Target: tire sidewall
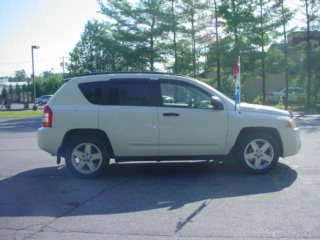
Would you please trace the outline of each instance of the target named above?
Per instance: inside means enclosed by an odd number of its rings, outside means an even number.
[[[88,136],[88,137],[79,136],[79,137],[72,138],[70,142],[66,147],[66,163],[67,167],[73,175],[74,175],[81,178],[92,178],[100,176],[104,173],[107,167],[109,162],[108,159],[108,152],[106,147],[102,144],[100,140],[95,137]],[[94,172],[89,174],[85,174],[77,171],[72,162],[71,155],[74,148],[81,143],[91,143],[97,146],[101,152],[103,157],[103,161],[99,168]]]
[[[278,162],[280,154],[280,149],[278,141],[272,136],[270,134],[264,133],[250,133],[246,135],[241,137],[237,145],[236,152],[236,156],[238,161],[241,165],[247,172],[256,173],[265,173],[271,170]],[[245,160],[244,155],[244,153],[246,146],[252,141],[256,139],[262,139],[266,140],[272,145],[274,153],[273,159],[270,165],[267,167],[263,169],[254,169],[249,166],[248,165]]]

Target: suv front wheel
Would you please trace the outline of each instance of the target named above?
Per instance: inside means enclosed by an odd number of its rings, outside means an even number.
[[[104,171],[107,167],[108,163],[107,158],[108,160],[108,155],[106,147],[95,137],[87,137],[85,138],[81,137],[77,137],[79,138],[73,139],[67,148],[66,155],[66,162],[67,166],[74,175],[85,178],[96,177],[104,173]]]
[[[275,138],[271,134],[260,132],[262,133],[250,133],[244,136],[242,136],[237,145],[236,151],[236,155],[237,159],[246,170],[253,173],[263,173],[267,172],[271,169],[277,164],[279,157],[280,153],[279,149],[279,145]]]

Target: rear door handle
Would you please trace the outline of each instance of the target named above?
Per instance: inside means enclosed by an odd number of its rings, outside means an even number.
[[[180,115],[180,114],[172,112],[166,112],[168,113],[163,113],[163,116],[171,116],[176,117]]]

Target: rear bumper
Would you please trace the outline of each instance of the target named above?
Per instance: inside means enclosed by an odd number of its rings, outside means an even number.
[[[281,132],[282,141],[283,145],[283,157],[286,157],[294,155],[298,153],[301,147],[301,142],[299,130],[298,128],[290,129],[288,128]]]
[[[43,150],[53,155],[57,155],[58,153],[59,148],[61,144],[62,140],[59,133],[53,128],[42,127],[38,129],[38,146]]]

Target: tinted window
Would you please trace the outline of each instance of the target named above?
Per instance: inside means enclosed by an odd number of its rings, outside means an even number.
[[[147,81],[130,80],[126,81],[117,80],[112,82],[109,86],[109,93],[108,104],[114,105],[118,105],[141,106],[152,106],[152,93],[151,84]]]
[[[100,82],[92,82],[90,83],[83,83],[79,84],[79,87],[82,93],[89,102],[95,104],[103,104],[102,91],[102,83]]]
[[[211,96],[203,91],[195,87],[191,86],[187,84],[172,82],[162,82],[161,86],[162,106],[181,107],[193,108],[208,109],[212,109],[213,107],[211,103]]]

